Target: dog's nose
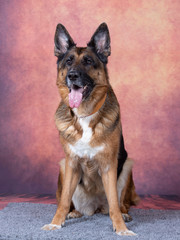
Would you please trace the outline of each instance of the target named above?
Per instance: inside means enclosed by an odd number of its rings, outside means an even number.
[[[80,75],[78,72],[73,70],[74,71],[70,71],[68,74],[68,78],[72,81],[74,81],[78,79]]]

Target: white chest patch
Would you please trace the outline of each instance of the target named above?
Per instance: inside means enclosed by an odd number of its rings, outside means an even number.
[[[93,147],[93,149],[89,144],[91,140],[92,134],[92,130],[89,126],[89,124],[92,118],[92,116],[90,116],[83,118],[79,118],[79,123],[81,126],[83,130],[83,134],[80,140],[74,145],[69,144],[69,146],[72,152],[82,158],[83,157],[87,157],[91,159],[100,151],[101,151],[105,148],[104,147],[103,145],[97,147]]]

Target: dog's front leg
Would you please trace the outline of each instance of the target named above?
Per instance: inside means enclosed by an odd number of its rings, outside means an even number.
[[[112,221],[113,225],[113,229],[115,230],[118,235],[137,235],[131,231],[128,230],[124,222],[122,215],[120,211],[118,200],[117,189],[117,171],[116,166],[111,166],[109,170],[107,172],[103,172],[102,170],[102,179],[108,202],[109,206],[109,211],[110,217]]]
[[[65,178],[62,190],[62,192],[59,204],[58,205],[55,215],[51,223],[46,225],[41,229],[46,230],[53,230],[61,228],[61,226],[63,226],[67,215],[69,211],[72,196],[75,190],[79,180],[80,175],[80,171],[79,168],[73,168],[70,163],[70,159],[66,158],[65,173]]]

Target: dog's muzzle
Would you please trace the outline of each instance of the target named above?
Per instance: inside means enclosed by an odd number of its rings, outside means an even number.
[[[94,84],[92,79],[86,74],[79,71],[72,69],[74,70],[70,70],[67,75],[66,82],[69,89],[69,106],[72,108],[78,108],[83,100],[84,99],[88,97],[93,88]]]
[[[67,84],[70,92],[69,93],[69,104],[71,108],[78,108],[80,105],[83,99],[83,93],[85,89],[85,86],[82,81],[81,74],[80,72],[75,70],[72,70],[68,72],[67,77]]]

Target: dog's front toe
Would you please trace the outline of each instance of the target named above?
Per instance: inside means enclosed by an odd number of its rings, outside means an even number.
[[[56,230],[61,228],[62,226],[61,225],[51,224],[47,224],[45,225],[40,229],[45,230]]]
[[[126,231],[122,231],[116,232],[119,236],[135,236],[138,235],[133,232],[134,231],[127,230]]]

